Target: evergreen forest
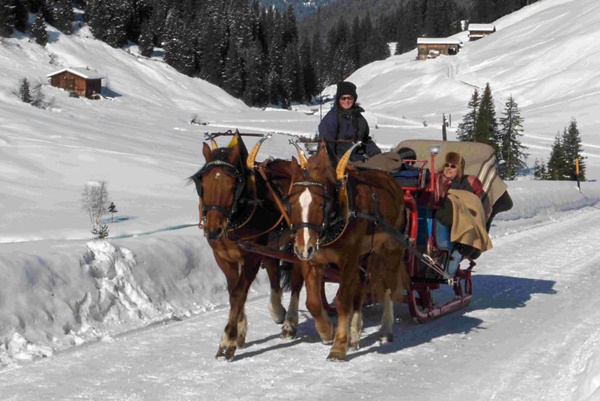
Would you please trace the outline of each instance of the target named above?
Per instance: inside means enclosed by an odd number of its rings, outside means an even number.
[[[78,27],[73,7],[84,11],[83,17],[96,38],[114,47],[135,43],[143,56],[149,57],[161,50],[166,62],[181,73],[203,79],[220,87],[251,106],[263,107],[271,103],[287,108],[294,102],[311,102],[327,86],[340,81],[362,66],[390,55],[388,43],[397,42],[396,52],[401,53],[415,49],[417,37],[445,37],[463,30],[462,21],[491,22],[536,0],[405,0],[392,3],[362,0],[338,1],[320,10],[306,20],[316,17],[319,25],[299,24],[292,5],[280,12],[276,7],[266,7],[257,0],[201,0],[0,0],[0,36],[8,37],[16,30],[29,33],[43,47],[48,41],[43,22],[53,25],[64,34],[71,34]],[[28,25],[29,13],[34,13],[34,24]],[[386,5],[384,9],[377,7],[378,2]]]

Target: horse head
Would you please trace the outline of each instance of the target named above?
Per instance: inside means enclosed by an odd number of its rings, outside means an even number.
[[[310,260],[318,253],[322,235],[327,227],[328,217],[335,191],[335,170],[331,164],[324,141],[322,142],[318,153],[307,160],[301,160],[300,164],[294,164],[295,168],[292,174],[292,189],[286,200],[292,231],[294,235],[293,246],[294,252],[298,258],[305,261]]]
[[[209,241],[219,241],[225,236],[232,217],[236,210],[237,204],[246,183],[244,166],[245,162],[244,158],[248,155],[247,151],[240,135],[237,131],[227,147],[219,147],[213,142],[212,147],[203,142],[203,153],[206,163],[191,179],[195,183],[199,198],[200,227]]]

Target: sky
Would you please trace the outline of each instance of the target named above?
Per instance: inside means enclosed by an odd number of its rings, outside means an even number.
[[[249,345],[232,364],[216,363],[214,356],[227,314],[226,283],[197,224],[197,194],[186,179],[204,164],[201,147],[205,132],[234,131],[276,134],[262,146],[259,157],[289,157],[296,151],[287,141],[295,135],[314,135],[320,117],[330,106],[295,105],[291,110],[250,108],[212,84],[179,74],[162,61],[158,50],[153,58],[140,57],[135,46],[116,50],[94,39],[85,25],[67,37],[49,27],[50,42],[44,49],[21,34],[0,41],[0,276],[0,399],[102,399],[151,400],[292,398],[342,398],[340,394],[387,399],[452,399],[479,400],[600,399],[599,311],[594,279],[600,257],[597,248],[599,213],[600,137],[595,131],[600,93],[600,53],[590,50],[600,37],[600,4],[592,0],[544,0],[496,21],[497,33],[478,42],[466,43],[458,55],[416,62],[416,50],[365,66],[347,79],[358,85],[358,95],[378,144],[392,146],[405,139],[441,139],[442,115],[452,116],[451,139],[474,88],[490,83],[498,111],[512,94],[525,120],[523,143],[528,147],[530,167],[536,158],[548,158],[554,137],[575,117],[581,133],[590,182],[583,182],[579,192],[574,182],[537,182],[526,176],[508,184],[515,208],[498,216],[490,233],[495,247],[480,258],[474,277],[474,300],[467,309],[423,325],[413,324],[404,305],[397,305],[396,343],[384,346],[376,343],[378,309],[366,312],[363,349],[349,356],[349,364],[326,363],[327,346],[319,342],[307,312],[301,308],[300,339],[282,342],[267,312],[268,282],[262,273],[252,288],[248,307],[250,323]],[[88,67],[103,73],[103,100],[78,99],[48,85],[46,75],[66,67]],[[80,195],[86,183],[104,180],[119,213],[103,216],[110,229],[108,241],[93,241],[87,214],[81,210]],[[45,110],[22,103],[16,94],[23,78],[42,86]]]

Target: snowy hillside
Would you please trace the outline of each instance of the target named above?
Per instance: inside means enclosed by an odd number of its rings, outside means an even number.
[[[3,379],[0,389],[14,395],[9,399],[38,399],[45,393],[34,385],[26,397],[18,377],[44,366],[29,363],[39,357],[66,358],[75,355],[61,352],[74,346],[99,341],[106,347],[124,333],[159,322],[213,316],[220,320],[207,333],[200,351],[203,367],[210,371],[227,301],[225,282],[204,239],[197,228],[197,194],[187,180],[204,162],[201,152],[204,131],[278,132],[262,147],[259,157],[287,157],[295,152],[288,143],[289,135],[314,135],[321,114],[318,106],[296,106],[294,110],[252,109],[205,81],[182,76],[161,61],[160,51],[150,60],[137,55],[135,46],[116,50],[93,39],[85,26],[69,37],[52,30],[46,49],[22,36],[0,40],[0,278],[0,369]],[[600,4],[595,0],[543,0],[497,21],[497,33],[478,42],[467,43],[457,56],[416,62],[416,51],[365,66],[348,79],[357,84],[359,97],[377,143],[394,145],[408,138],[441,138],[441,114],[452,115],[451,137],[466,108],[472,89],[490,83],[499,110],[512,93],[526,122],[524,142],[529,148],[531,166],[536,157],[548,157],[554,136],[575,118],[581,131],[590,180],[600,177],[600,136],[596,131],[600,98],[600,53],[588,50],[600,39]],[[519,319],[547,321],[537,333],[533,324],[526,325],[532,336],[551,340],[551,330],[558,330],[557,337],[573,337],[571,315],[563,309],[558,322],[551,314],[563,304],[576,308],[583,295],[594,298],[586,306],[597,305],[595,292],[569,292],[568,287],[579,287],[577,272],[587,277],[599,257],[591,244],[597,236],[599,185],[595,182],[582,183],[581,193],[572,182],[541,183],[525,179],[509,183],[515,209],[498,216],[490,234],[499,245],[482,257],[478,300],[460,321],[483,321],[476,327],[497,327],[484,337],[464,326],[466,342],[472,335],[484,360],[487,341],[503,345],[489,354],[502,362],[491,370],[497,375],[517,362],[549,382],[551,377],[535,369],[536,354],[501,354],[512,345],[499,323],[507,319],[509,330],[519,330]],[[389,357],[400,364],[416,364],[413,352],[423,350],[444,369],[452,369],[452,363],[439,361],[437,337],[442,344],[456,339],[457,334],[443,330],[443,318],[429,328],[418,329],[388,355],[373,351],[366,369],[374,372]],[[600,357],[581,348],[560,349],[560,361],[573,372],[559,371],[571,387],[557,386],[550,395],[579,394],[572,399],[585,399],[596,391]],[[119,210],[113,223],[105,216],[110,232],[109,241],[91,241],[90,223],[78,200],[86,182],[106,180],[110,197]],[[75,98],[48,85],[46,75],[66,67],[88,67],[103,74],[103,101]],[[41,84],[47,109],[36,108],[21,102],[16,94],[22,79]],[[314,331],[303,330],[309,342],[296,351],[294,342],[284,346],[304,364],[325,356],[321,346],[314,352]],[[525,286],[554,279],[561,298],[550,298],[549,309]],[[231,390],[232,399],[244,399],[243,392],[257,380],[267,389],[270,385],[267,377],[249,375],[240,387]],[[574,339],[596,345],[597,324],[578,314],[587,324]],[[262,274],[250,295],[265,310],[268,284]],[[254,341],[276,347],[276,326],[263,333],[257,321]],[[517,378],[504,375],[505,383],[536,394],[535,378],[516,386]],[[515,393],[503,388],[483,399],[512,400]],[[570,254],[579,258],[573,276],[561,276],[568,268]],[[82,393],[57,393],[53,399],[82,399]],[[404,385],[415,396],[410,380],[422,380],[418,368]],[[517,291],[517,299],[504,300],[504,287]],[[524,348],[531,339],[516,336],[513,345]],[[473,373],[487,367],[473,355]],[[335,368],[333,379],[341,383],[344,368]],[[416,330],[405,322],[398,330],[405,334]],[[484,284],[493,273],[503,284]],[[442,375],[440,385],[452,385],[452,377]],[[520,399],[567,399],[547,396],[536,398],[530,394]],[[307,398],[328,395],[321,387]],[[151,397],[126,396],[119,399],[170,399]],[[543,369],[553,366],[554,360],[548,355]],[[547,249],[535,236],[552,242]],[[171,399],[195,399],[192,393]],[[391,399],[390,386],[381,399]],[[519,308],[525,316],[510,314]],[[197,394],[207,389],[199,384]],[[259,355],[269,360],[270,352]]]
[[[416,62],[416,51],[373,63],[355,72],[349,79],[360,87],[359,97],[381,129],[390,128],[400,137],[422,135],[440,138],[442,115],[451,116],[452,127],[456,128],[466,110],[467,103],[476,87],[481,93],[487,82],[492,87],[498,118],[510,94],[518,104],[525,122],[523,143],[529,147],[529,166],[537,159],[548,159],[554,138],[575,118],[580,130],[591,179],[597,179],[600,174],[600,136],[597,131],[598,117],[597,110],[600,99],[600,53],[594,50],[600,34],[600,3],[592,0],[578,0],[570,1],[544,0],[526,7],[495,22],[497,32],[479,41],[469,43],[466,31],[455,36],[465,43],[458,55]],[[428,128],[423,127],[423,120],[429,124]]]

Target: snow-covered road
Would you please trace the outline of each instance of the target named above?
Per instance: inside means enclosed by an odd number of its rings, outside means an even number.
[[[600,223],[600,210],[586,208],[568,213],[563,220],[495,238],[493,250],[480,257],[474,276],[474,299],[466,310],[420,325],[413,322],[405,305],[396,305],[395,343],[381,345],[376,341],[380,307],[366,308],[362,349],[349,354],[348,363],[326,362],[328,346],[321,344],[306,310],[302,308],[298,340],[286,341],[279,339],[279,328],[270,319],[264,296],[247,304],[249,323],[248,343],[231,363],[216,361],[214,355],[227,318],[227,309],[221,308],[186,319],[157,325],[112,339],[79,347],[0,373],[0,400],[216,400],[300,399],[505,400],[584,400],[598,387],[600,355],[600,299],[597,295],[600,260],[600,251],[597,246]]]

